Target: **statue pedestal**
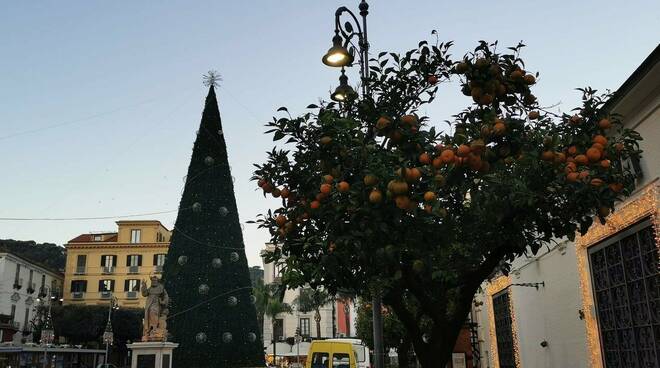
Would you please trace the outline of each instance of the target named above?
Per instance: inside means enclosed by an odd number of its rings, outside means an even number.
[[[138,342],[126,345],[132,351],[131,368],[173,368],[171,366],[173,350],[178,347],[178,344],[170,342],[158,342],[154,341],[150,342]]]

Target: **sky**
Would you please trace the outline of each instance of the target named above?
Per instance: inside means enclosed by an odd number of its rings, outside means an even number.
[[[0,218],[39,218],[112,217],[104,220],[50,221],[0,221],[0,237],[63,244],[81,233],[116,230],[117,216],[177,210],[207,89],[202,85],[202,74],[215,69],[223,76],[218,96],[241,221],[245,223],[278,204],[263,197],[250,179],[254,163],[262,162],[273,143],[263,126],[284,105],[295,115],[327,95],[337,85],[338,71],[322,64],[320,58],[331,45],[335,8],[345,5],[357,11],[358,0],[198,1],[72,1],[6,2],[0,16]],[[434,39],[430,31],[436,29],[441,40],[455,40],[452,54],[458,57],[473,49],[479,40],[498,41],[502,48],[523,40],[527,46],[522,54],[528,71],[541,72],[534,90],[541,103],[567,112],[580,101],[574,88],[589,85],[600,90],[616,90],[658,44],[660,37],[660,1],[480,1],[419,1],[371,0],[368,27],[372,56],[381,51],[405,52],[423,39]],[[471,101],[460,94],[457,82],[443,85],[435,102],[424,111],[440,129],[448,126],[443,122]],[[248,263],[261,266],[259,251],[270,236],[247,223],[243,228]],[[176,218],[176,212],[140,217],[159,220],[171,230]],[[357,69],[348,70],[350,81],[358,80]]]

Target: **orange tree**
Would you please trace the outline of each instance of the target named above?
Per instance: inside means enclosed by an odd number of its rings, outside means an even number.
[[[627,162],[640,156],[637,132],[623,128],[619,117],[607,114],[602,108],[608,97],[588,88],[582,89],[582,105],[568,114],[556,115],[542,109],[532,91],[538,75],[527,72],[519,55],[522,44],[496,53],[496,44],[481,42],[474,50],[455,62],[449,56],[451,42],[432,45],[422,41],[417,48],[403,54],[381,53],[372,62],[368,79],[371,94],[340,106],[333,103],[307,106],[311,111],[297,117],[288,115],[266,124],[275,141],[286,142],[269,152],[266,162],[257,165],[253,177],[265,194],[282,199],[282,206],[259,217],[255,222],[269,230],[278,249],[266,256],[268,261],[285,259],[283,282],[291,287],[307,284],[334,292],[339,289],[364,290],[376,288],[401,321],[423,367],[444,366],[469,311],[472,298],[482,282],[497,269],[507,273],[510,261],[527,252],[536,253],[543,245],[565,236],[572,240],[577,231],[586,232],[595,216],[603,222],[617,201],[630,194],[636,179]],[[441,132],[432,127],[420,108],[434,100],[439,85],[449,81],[459,82],[463,93],[474,102],[452,118],[450,131]]]

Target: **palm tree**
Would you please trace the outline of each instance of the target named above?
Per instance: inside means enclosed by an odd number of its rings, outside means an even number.
[[[263,327],[264,315],[267,316],[271,319],[272,327],[273,360],[276,361],[276,345],[277,341],[275,335],[276,316],[282,313],[291,313],[292,309],[290,305],[282,301],[283,291],[278,284],[264,284],[263,281],[258,281],[256,286],[254,287],[255,303],[259,320]]]
[[[299,310],[304,313],[308,313],[314,311],[315,313],[314,319],[316,323],[317,338],[321,338],[321,329],[320,320],[321,322],[320,308],[332,300],[332,296],[325,291],[318,289],[302,288],[299,295],[294,302],[297,305]]]

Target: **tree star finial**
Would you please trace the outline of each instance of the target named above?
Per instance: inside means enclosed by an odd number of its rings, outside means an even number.
[[[213,70],[209,70],[206,74],[203,75],[203,81],[204,85],[208,87],[212,86],[217,87],[219,86],[219,82],[223,80],[221,76],[217,71]]]

